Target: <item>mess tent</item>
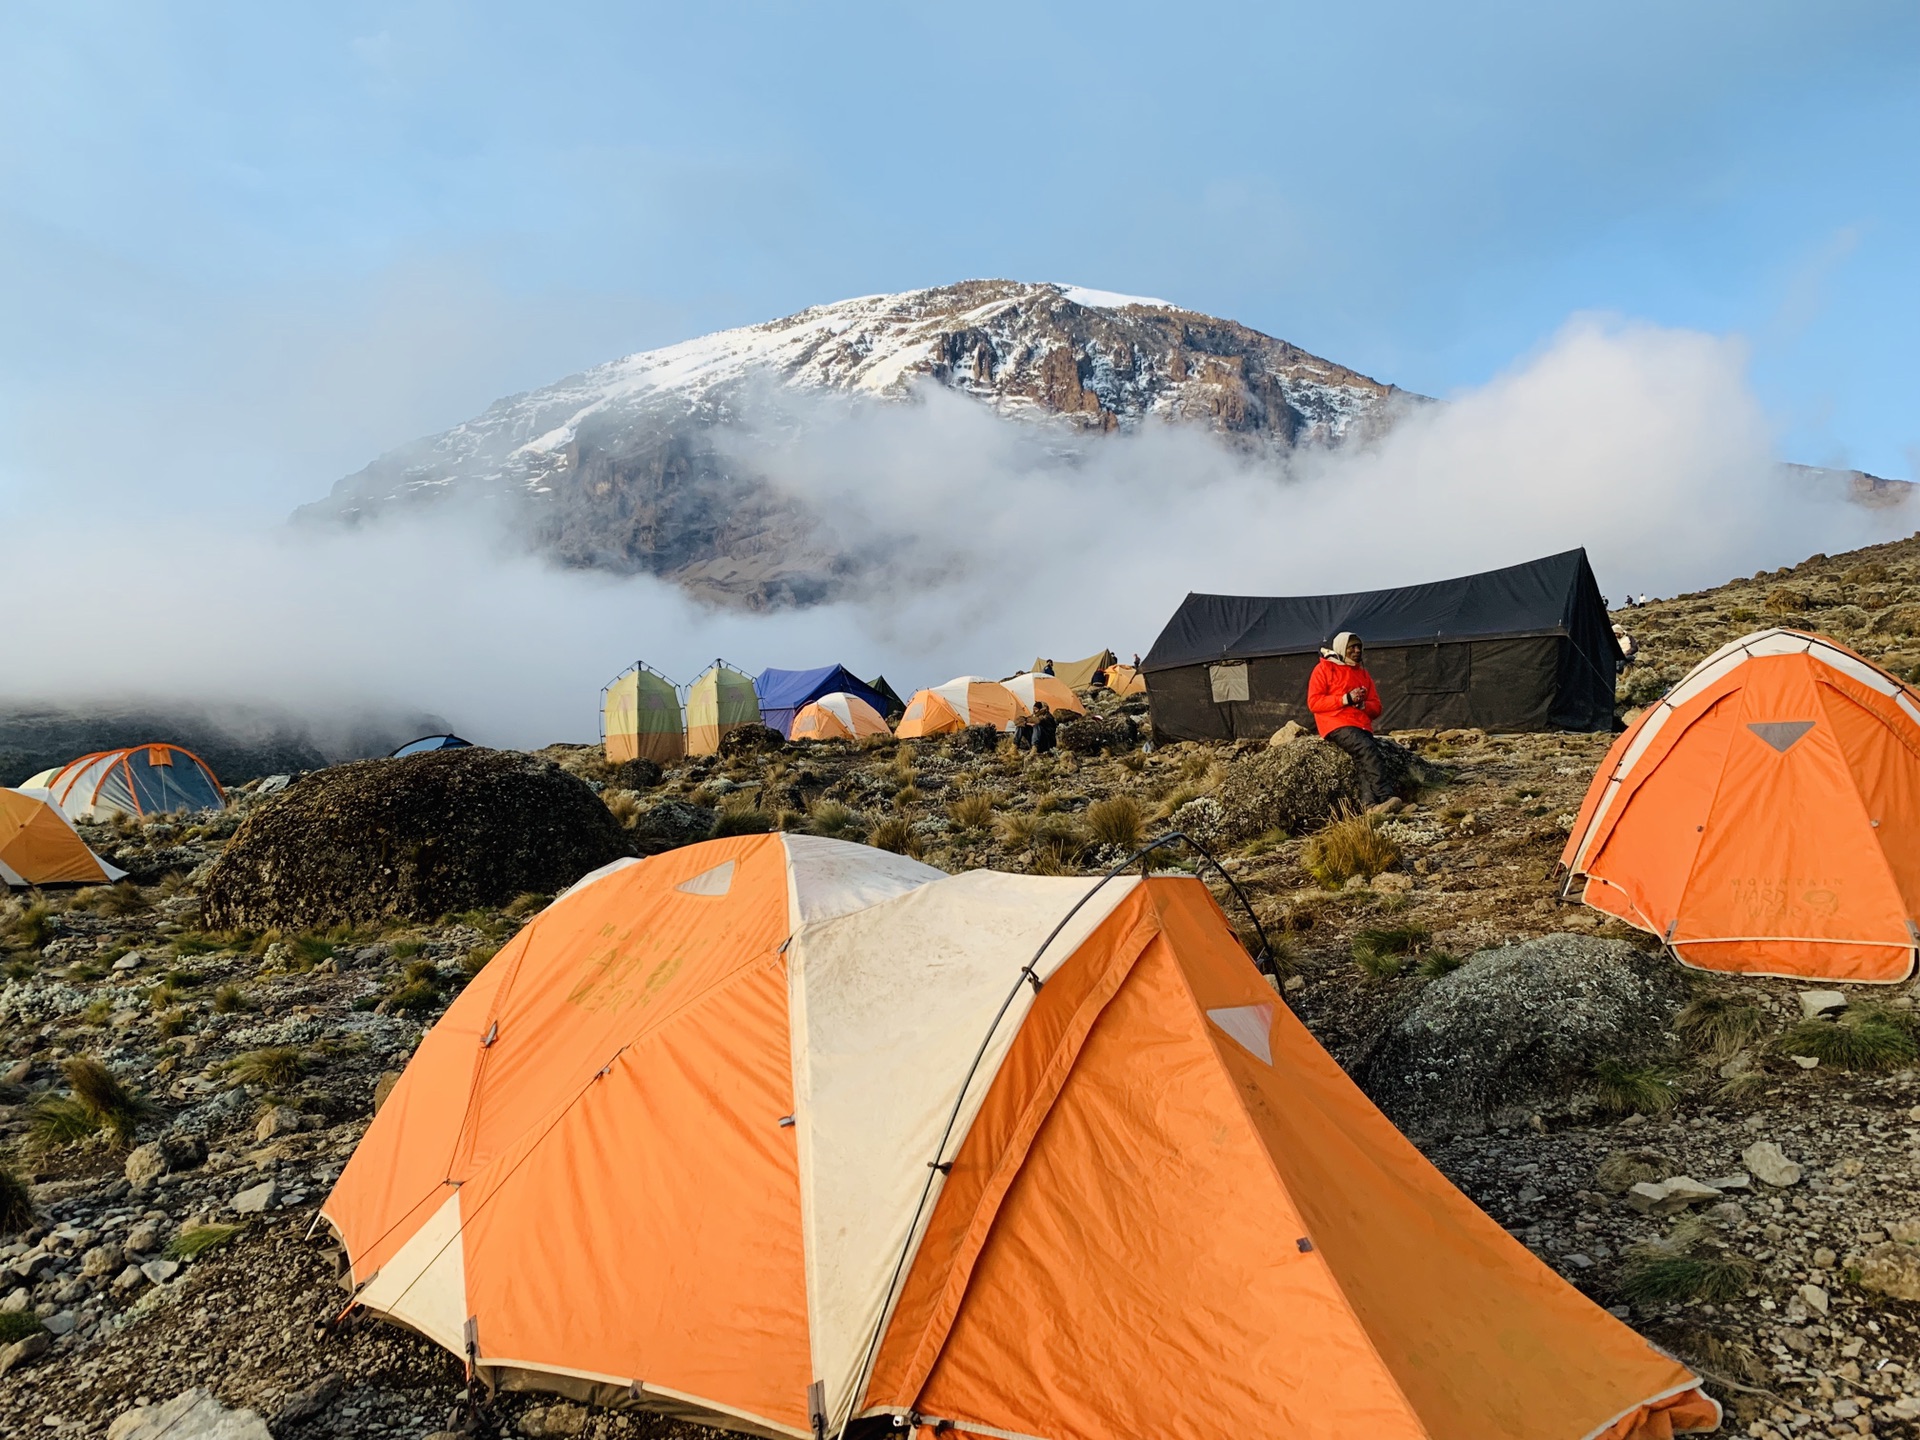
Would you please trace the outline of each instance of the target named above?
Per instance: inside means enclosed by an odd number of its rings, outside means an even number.
[[[205,811],[226,809],[225,793],[211,768],[194,753],[175,745],[154,743],[90,754],[69,762],[48,778],[44,787],[71,820],[105,820],[122,813],[142,817],[179,811]]]
[[[426,736],[410,741],[390,752],[389,758],[399,758],[446,749],[471,748],[472,743],[454,734],[438,734]]]
[[[1087,712],[1083,703],[1066,682],[1057,677],[1035,672],[1012,677],[1002,683],[1031,711],[1036,701],[1045,703],[1056,713],[1064,711],[1083,715]]]
[[[1891,984],[1912,975],[1920,939],[1920,705],[1911,689],[1849,649],[1821,636],[1775,627],[1737,639],[1701,662],[1618,738],[1592,781],[1562,855],[1570,895],[1657,936],[1682,963],[1716,972]]]
[[[415,1329],[467,1361],[480,1383],[661,1412],[758,1436],[842,1436],[850,1423],[964,1437],[1367,1436],[1371,1440],[1659,1440],[1719,1423],[1695,1375],[1569,1285],[1448,1182],[1372,1105],[1265,982],[1200,879],[944,874],[907,857],[821,837],[773,833],[714,840],[594,871],[521,929],[426,1034],[321,1211],[346,1250],[356,1305]]]
[[[1111,650],[1103,650],[1094,655],[1075,661],[1052,661],[1054,677],[1059,679],[1070,688],[1077,690],[1091,688],[1095,675],[1116,663],[1117,658]],[[1030,668],[1032,672],[1044,673],[1049,660],[1044,657],[1035,659]]]
[[[643,759],[664,765],[679,760],[687,753],[686,734],[679,693],[671,680],[639,661],[606,685],[602,693],[602,733],[605,759],[616,764]]]
[[[856,740],[872,736],[885,736],[891,733],[882,715],[860,695],[846,693],[831,693],[819,697],[802,708],[796,715],[790,728],[789,738],[796,742],[837,739]]]
[[[899,738],[918,738],[953,733],[980,724],[1003,729],[1030,713],[1029,708],[1005,685],[978,677],[959,677],[941,685],[916,692],[907,705],[895,732]]]
[[[839,664],[805,670],[766,669],[753,681],[758,698],[760,721],[786,738],[794,738],[793,729],[795,718],[804,707],[827,694],[847,694],[856,696],[884,717],[889,707],[889,698]]]
[[[127,873],[101,860],[88,847],[46,789],[0,789],[0,883],[10,886],[75,885],[107,884],[124,878]]]
[[[697,756],[717,754],[723,737],[734,730],[761,724],[760,706],[752,677],[721,660],[717,660],[689,686],[685,707],[687,744],[686,754]]]
[[[1520,565],[1444,581],[1378,591],[1302,597],[1255,597],[1189,593],[1142,662],[1155,734],[1180,741],[1264,738],[1290,720],[1314,728],[1305,693],[1321,648],[1342,630],[1362,636],[1367,664],[1386,706],[1378,728],[1475,727],[1501,732],[1611,729],[1618,653],[1606,608],[1583,549],[1575,549]]]

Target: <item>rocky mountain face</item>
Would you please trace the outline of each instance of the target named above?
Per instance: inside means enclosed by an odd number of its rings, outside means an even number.
[[[1073,438],[1120,432],[1161,421],[1203,426],[1243,447],[1338,445],[1379,431],[1415,397],[1239,324],[1154,300],[1060,285],[983,280],[815,307],[790,317],[629,356],[494,405],[472,421],[388,453],[297,514],[300,521],[352,524],[404,505],[455,499],[502,504],[536,549],[563,564],[661,576],[717,603],[760,609],[831,599],[853,563],[802,504],[770,484],[728,439],[770,418],[767,396],[810,392],[878,403],[910,401],[920,386],[935,385],[978,400],[1006,417],[1053,424]]]

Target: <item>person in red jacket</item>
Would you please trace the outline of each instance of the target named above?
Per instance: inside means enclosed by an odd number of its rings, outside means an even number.
[[[1385,782],[1384,767],[1372,732],[1374,720],[1382,713],[1382,703],[1373,680],[1363,664],[1363,646],[1359,636],[1351,632],[1340,632],[1326,650],[1310,676],[1307,699],[1321,737],[1345,751],[1354,762],[1361,776],[1365,805],[1370,808],[1391,798]]]

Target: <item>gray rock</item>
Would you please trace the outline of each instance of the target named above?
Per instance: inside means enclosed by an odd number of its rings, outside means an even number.
[[[1406,1012],[1380,1036],[1353,1070],[1361,1086],[1402,1129],[1414,1135],[1479,1132],[1500,1112],[1565,1114],[1590,1095],[1592,1071],[1603,1059],[1645,1064],[1663,1051],[1669,1019],[1686,992],[1672,964],[1622,941],[1563,934],[1477,952],[1461,968],[1425,986]]]
[[[1745,1172],[1735,1172],[1728,1175],[1715,1177],[1708,1177],[1703,1183],[1721,1191],[1736,1190],[1750,1190],[1752,1186],[1752,1177]]]
[[[1848,1007],[1848,998],[1844,992],[1828,990],[1799,991],[1797,997],[1804,1019],[1816,1019],[1839,1013]]]
[[[1287,745],[1309,733],[1299,722],[1291,720],[1273,733],[1268,742],[1270,747],[1278,748]]]
[[[1720,1190],[1681,1175],[1656,1183],[1638,1182],[1627,1191],[1628,1203],[1644,1213],[1663,1215],[1675,1214],[1696,1203],[1722,1199]]]
[[[42,1322],[47,1332],[56,1338],[71,1333],[76,1327],[76,1318],[73,1311],[69,1309],[59,1311],[46,1317]]]
[[[264,1212],[273,1201],[276,1191],[275,1181],[268,1180],[240,1192],[231,1199],[230,1206],[235,1212],[243,1214],[256,1214]]]
[[[1802,1177],[1802,1167],[1785,1156],[1778,1145],[1770,1141],[1759,1141],[1742,1152],[1742,1161],[1755,1178],[1768,1185],[1783,1188],[1796,1184]]]
[[[1272,746],[1231,762],[1214,797],[1222,811],[1216,832],[1205,839],[1232,845],[1276,829],[1298,836],[1317,830],[1343,813],[1358,811],[1362,797],[1358,772],[1344,752],[1316,737],[1304,737],[1292,743]],[[1389,788],[1403,789],[1418,778],[1419,766],[1409,750],[1383,738],[1379,743]]]
[[[227,1410],[203,1387],[194,1387],[162,1405],[141,1407],[120,1414],[107,1431],[108,1440],[185,1440],[273,1440],[266,1422],[251,1409]]]
[[[344,1387],[344,1380],[337,1374],[329,1373],[289,1396],[281,1404],[273,1417],[272,1426],[276,1431],[303,1423],[320,1415],[332,1405]]]
[[[124,1264],[124,1253],[120,1245],[108,1243],[88,1249],[82,1257],[80,1272],[84,1278],[99,1278],[118,1271]]]
[[[113,1279],[112,1286],[116,1291],[130,1292],[146,1283],[146,1277],[139,1266],[129,1264]]]
[[[170,1259],[161,1258],[149,1261],[140,1267],[141,1272],[150,1283],[160,1285],[171,1279],[181,1268],[179,1263]]]
[[[298,1111],[291,1107],[283,1105],[274,1105],[262,1114],[253,1131],[256,1141],[265,1142],[283,1134],[297,1132],[301,1127],[301,1119]]]
[[[0,1349],[0,1376],[4,1376],[19,1366],[48,1352],[51,1348],[54,1336],[43,1330]]]
[[[161,1145],[156,1141],[139,1145],[129,1152],[124,1170],[125,1179],[134,1190],[145,1190],[170,1168]]]

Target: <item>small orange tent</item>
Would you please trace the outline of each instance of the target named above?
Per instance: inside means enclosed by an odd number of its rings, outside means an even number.
[[[93,854],[46,790],[0,789],[0,883],[12,886],[52,884],[105,884],[124,878],[125,872],[103,862]]]
[[[1006,685],[976,677],[959,677],[942,685],[916,692],[910,699],[895,733],[901,738],[918,738],[956,732],[977,724],[1003,728],[1029,713],[1027,706]]]
[[[1133,667],[1116,664],[1108,669],[1108,687],[1115,695],[1147,695],[1147,687],[1144,675]]]
[[[856,739],[874,735],[884,736],[891,734],[884,719],[866,700],[846,692],[833,692],[822,696],[801,708],[794,718],[790,738],[795,741],[837,739]]]
[[[1031,711],[1036,701],[1046,703],[1054,712],[1067,711],[1085,715],[1085,706],[1071,688],[1059,678],[1035,672],[1019,675],[1002,683]]]
[[[1682,962],[1699,968],[1760,975],[1882,982],[1902,980],[1913,971],[1920,913],[1920,705],[1906,685],[1824,636],[1774,628],[1738,639],[1706,659],[1617,739],[1589,789],[1561,858],[1586,903],[1659,936]]]
[[[356,1303],[419,1330],[466,1359],[481,1382],[669,1413],[760,1436],[837,1436],[863,1417],[919,1436],[1225,1439],[1253,1435],[1382,1440],[1658,1440],[1719,1421],[1696,1377],[1567,1284],[1450,1184],[1378,1112],[1264,982],[1200,880],[944,874],[905,857],[819,837],[775,834],[720,839],[606,867],[559,897],[486,966],[423,1040],[322,1209],[347,1250]]]

